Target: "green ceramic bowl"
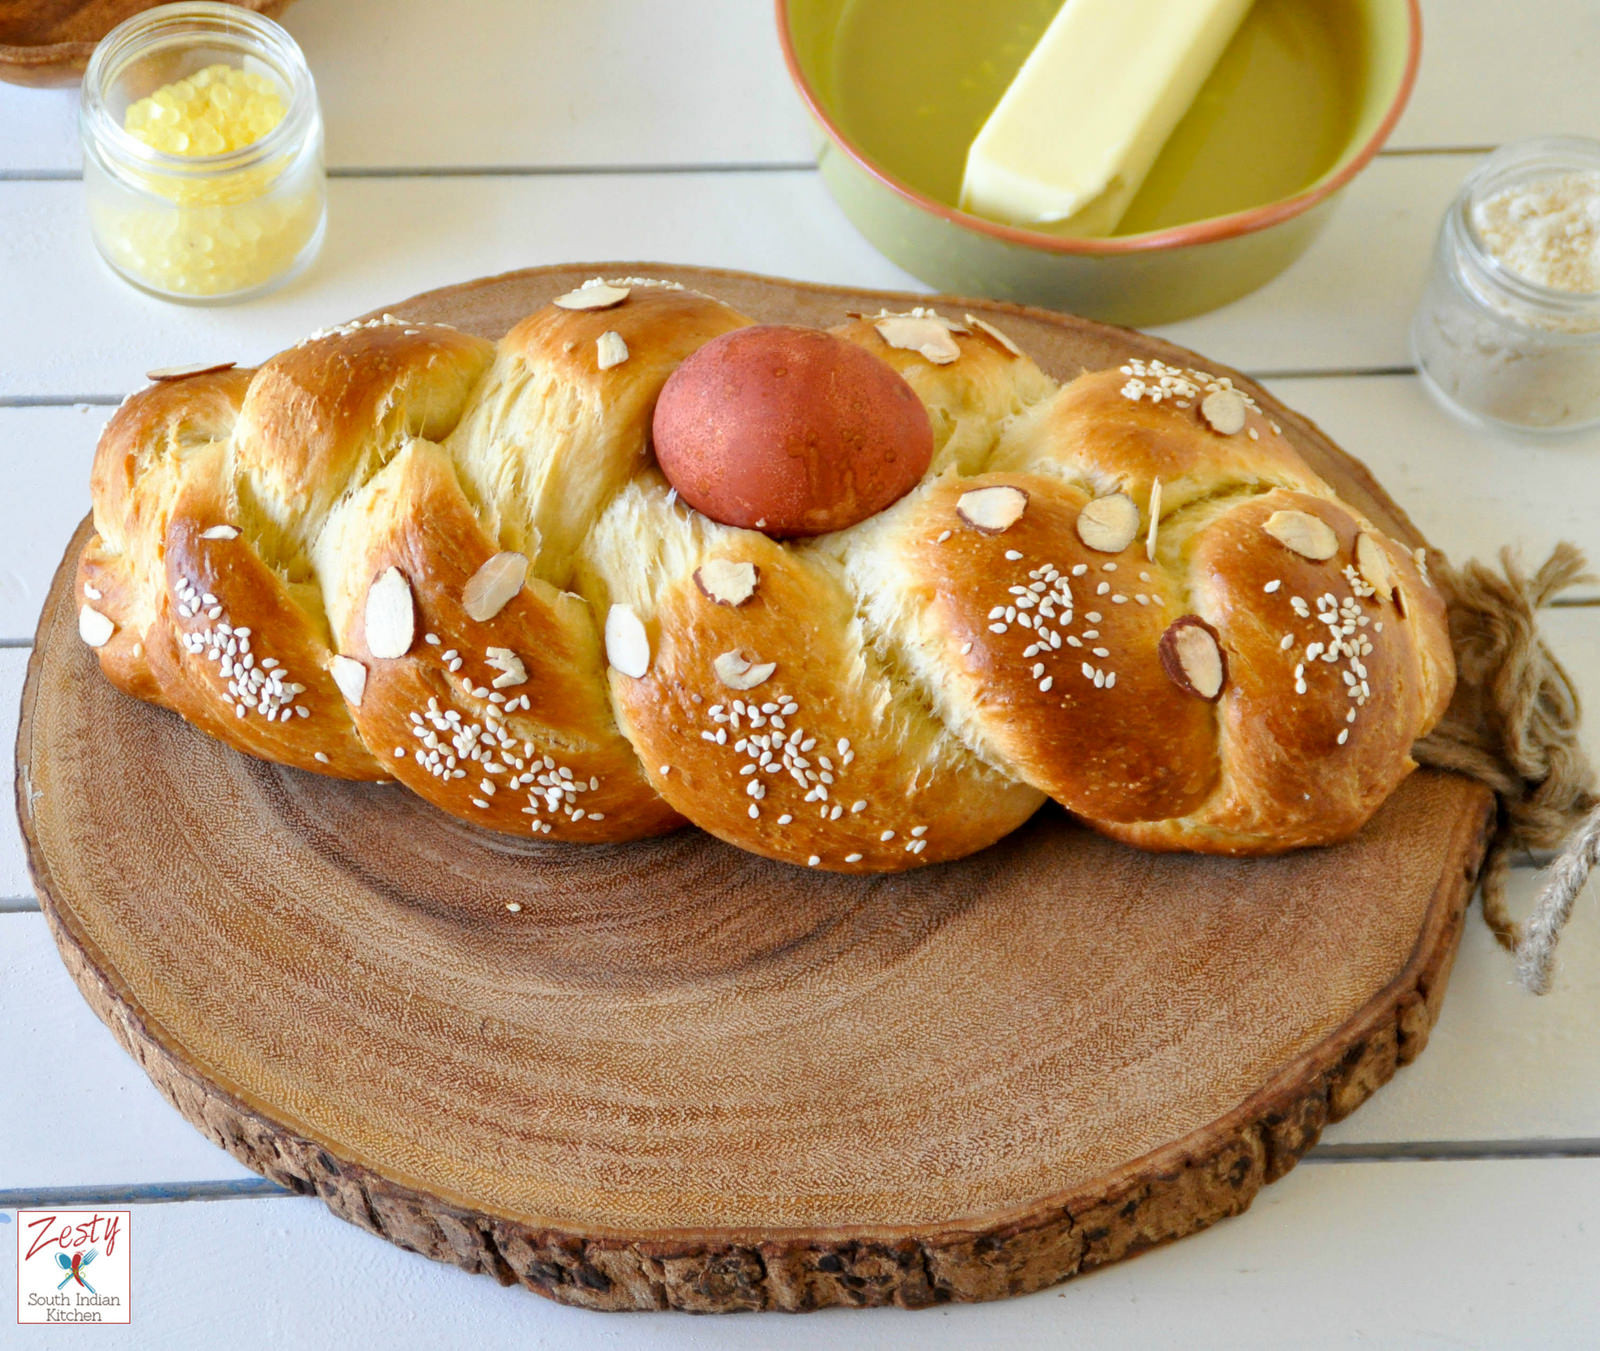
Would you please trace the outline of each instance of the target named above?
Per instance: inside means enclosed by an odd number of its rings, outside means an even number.
[[[940,291],[1015,300],[1129,325],[1159,324],[1213,309],[1262,286],[1302,253],[1325,225],[1340,192],[1375,155],[1395,126],[1411,91],[1420,55],[1421,21],[1418,0],[1348,0],[1360,21],[1361,61],[1352,64],[1354,114],[1345,148],[1321,176],[1290,196],[1250,209],[1147,233],[1097,238],[1071,238],[995,223],[959,210],[911,187],[865,155],[842,130],[834,108],[832,52],[841,16],[853,0],[775,0],[779,32],[790,75],[817,124],[819,169],[832,194],[863,235],[890,259]]]

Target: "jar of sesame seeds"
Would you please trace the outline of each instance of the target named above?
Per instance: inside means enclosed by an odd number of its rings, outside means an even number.
[[[80,110],[85,190],[92,236],[99,253],[120,276],[157,296],[195,302],[233,301],[279,286],[310,263],[321,243],[326,211],[322,124],[314,82],[301,50],[280,24],[229,4],[195,2],[161,6],[136,15],[112,31],[96,48],[82,84]]]
[[[1487,158],[1468,178],[1441,223],[1430,273],[1411,328],[1414,356],[1424,384],[1452,410],[1480,423],[1525,434],[1558,434],[1600,425],[1600,141],[1577,137],[1548,137],[1508,144]]]

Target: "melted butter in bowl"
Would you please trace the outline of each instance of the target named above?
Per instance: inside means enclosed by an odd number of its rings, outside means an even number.
[[[1421,42],[1415,0],[1255,0],[1109,234],[1095,236],[1048,224],[1005,224],[960,210],[963,174],[971,144],[1062,7],[1053,0],[779,0],[780,26],[793,77],[825,137],[819,160],[826,181],[857,226],[889,256],[935,287],[1064,307],[1120,322],[1164,322],[1235,298],[1275,275],[1309,243],[1327,214],[1319,208],[1375,154],[1405,104]],[[1149,255],[1197,248],[1208,270],[1191,284]]]
[[[1353,92],[1360,82],[1361,45],[1345,0],[1256,0],[1187,113],[1174,130],[1115,233],[1137,235],[1257,207],[1295,194],[1332,168],[1348,142],[1356,111]],[[853,0],[841,12],[832,64],[832,95],[840,128],[869,158],[919,191],[953,207],[959,199],[968,148],[1062,5],[1054,0]]]

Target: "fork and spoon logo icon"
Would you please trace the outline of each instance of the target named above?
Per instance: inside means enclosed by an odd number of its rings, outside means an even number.
[[[74,1280],[92,1294],[97,1293],[84,1277],[82,1269],[93,1261],[97,1253],[97,1249],[92,1247],[85,1253],[74,1253],[69,1260],[67,1253],[61,1252],[55,1253],[55,1259],[59,1267],[67,1273],[57,1287],[58,1291]]]

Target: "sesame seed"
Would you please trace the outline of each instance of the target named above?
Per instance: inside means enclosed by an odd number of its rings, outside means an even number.
[[[1268,582],[1264,587],[1264,591],[1268,594],[1276,593],[1281,586],[1281,579],[1275,579]]]
[[[813,854],[809,857],[807,862],[808,866],[813,867],[817,866],[821,861],[818,855]]]
[[[1349,735],[1349,729],[1345,728],[1340,731],[1337,738],[1337,743],[1342,745],[1347,742]]]
[[[926,834],[928,827],[924,825],[912,827],[910,834],[915,838],[920,838]]]
[[[1021,552],[1014,549],[1007,549],[1004,554],[1005,558],[1012,561],[1016,561],[1022,559],[1024,555]]]
[[[880,835],[880,842],[889,842],[895,838],[895,831],[891,829],[883,831]]]
[[[319,762],[325,764],[330,763],[329,757],[323,752],[318,751],[314,753],[314,759]]]
[[[862,853],[855,852],[845,855],[845,863],[856,863],[861,861],[863,857]]]
[[[509,912],[515,914],[521,912],[522,907],[520,903],[512,901],[505,904],[505,909]]]

